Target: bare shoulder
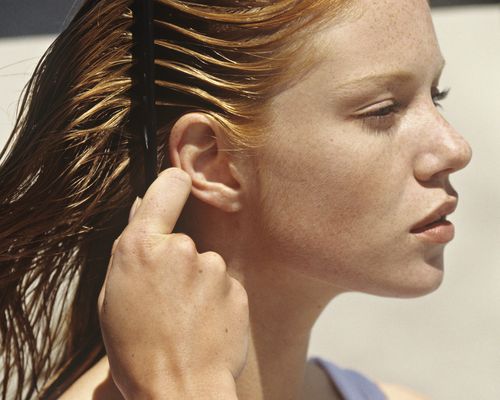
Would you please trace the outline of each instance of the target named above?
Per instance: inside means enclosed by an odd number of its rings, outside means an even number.
[[[377,382],[377,384],[381,390],[382,390],[389,400],[430,400],[430,398],[422,395],[408,388],[398,385],[380,382]]]
[[[86,372],[75,382],[68,389],[63,395],[59,397],[59,400],[124,400],[121,394],[114,384],[110,372],[107,357],[103,357],[102,359]]]

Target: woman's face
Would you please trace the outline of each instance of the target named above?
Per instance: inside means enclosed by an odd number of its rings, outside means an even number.
[[[443,249],[452,232],[447,227],[418,234],[412,229],[430,216],[432,221],[442,215],[435,211],[444,205],[443,213],[452,212],[457,196],[449,181],[449,175],[465,166],[471,158],[470,146],[442,116],[437,106],[440,74],[444,63],[435,35],[426,0],[356,0],[360,12],[319,32],[313,42],[323,57],[301,81],[278,94],[273,101],[270,140],[256,155],[256,184],[250,191],[254,227],[259,233],[257,240],[267,256],[286,264],[286,268],[331,283],[341,289],[404,297],[424,294],[437,288],[443,278]]]

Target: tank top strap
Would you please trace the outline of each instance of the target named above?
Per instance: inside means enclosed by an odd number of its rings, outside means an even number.
[[[318,357],[313,357],[310,359],[316,363],[325,370],[331,379],[333,384],[341,395],[344,400],[388,400],[385,395],[377,385],[361,374],[353,370],[340,368],[331,362]]]

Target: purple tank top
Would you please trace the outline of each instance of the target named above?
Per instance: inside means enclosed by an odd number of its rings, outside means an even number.
[[[387,398],[377,385],[359,373],[355,371],[347,369],[343,369],[330,362],[319,357],[312,357],[311,360],[315,362],[327,372],[331,379],[333,384],[341,395],[344,400],[387,400]]]

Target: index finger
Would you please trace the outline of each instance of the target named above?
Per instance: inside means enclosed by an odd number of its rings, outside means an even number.
[[[143,232],[166,234],[171,233],[189,196],[191,189],[191,178],[187,173],[178,168],[170,168],[161,172],[157,178],[151,185],[146,192],[140,205],[129,224],[134,228],[140,227]]]

